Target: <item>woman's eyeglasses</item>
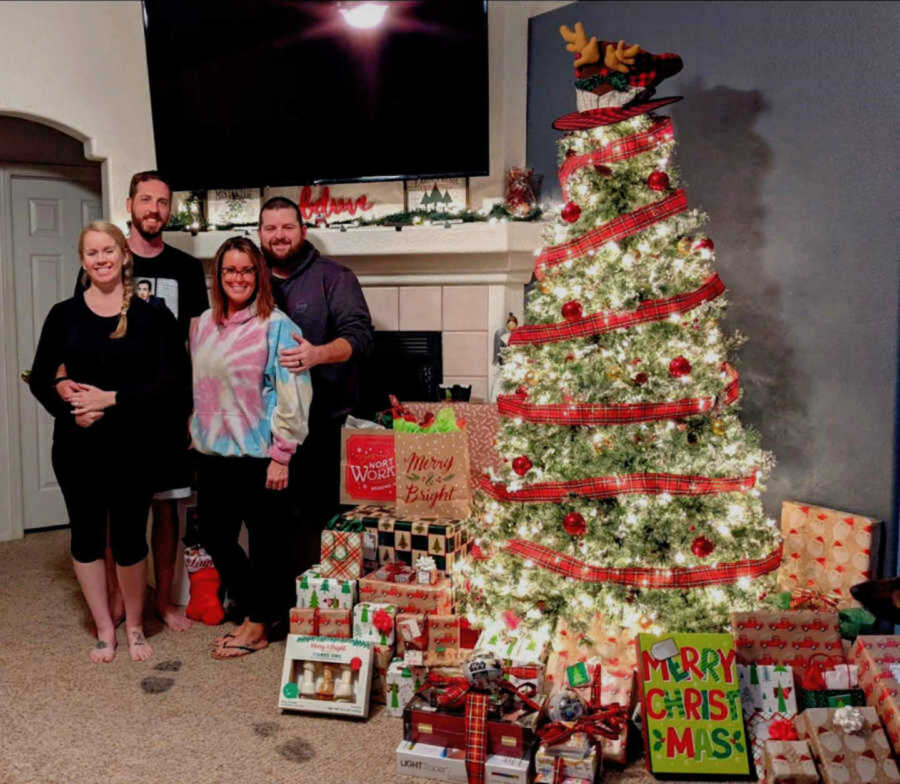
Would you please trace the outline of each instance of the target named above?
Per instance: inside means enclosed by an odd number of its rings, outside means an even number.
[[[232,267],[222,267],[222,273],[223,277],[234,279],[235,278],[253,278],[256,274],[256,269],[252,267],[240,269]]]

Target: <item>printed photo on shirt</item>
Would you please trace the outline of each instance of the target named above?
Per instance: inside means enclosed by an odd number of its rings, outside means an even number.
[[[135,283],[135,292],[137,296],[153,305],[167,307],[177,319],[178,315],[178,281],[168,278],[157,278],[139,277]]]

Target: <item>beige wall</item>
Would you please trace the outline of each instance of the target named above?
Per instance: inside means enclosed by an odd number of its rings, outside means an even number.
[[[0,2],[0,113],[23,117],[48,124],[85,142],[85,156],[103,162],[104,212],[123,227],[125,219],[124,200],[132,173],[155,166],[155,158],[140,2],[129,0],[122,2]]]

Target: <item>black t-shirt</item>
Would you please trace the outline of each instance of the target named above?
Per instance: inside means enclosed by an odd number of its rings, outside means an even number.
[[[165,305],[176,318],[183,338],[187,339],[191,318],[198,316],[209,308],[208,294],[203,266],[199,260],[180,250],[166,244],[159,255],[147,258],[133,253],[135,292],[141,299],[149,283],[149,303],[156,306]],[[74,294],[79,295],[83,290],[79,273]]]
[[[93,313],[80,294],[53,306],[44,322],[29,380],[32,392],[55,419],[54,438],[85,438],[106,437],[130,444],[137,438],[143,441],[147,432],[158,434],[158,422],[174,421],[174,415],[181,417],[182,430],[186,430],[183,396],[176,380],[185,374],[187,355],[174,318],[166,309],[153,307],[133,296],[127,315],[127,330],[123,337],[116,339],[109,337],[118,324],[118,316],[104,317]],[[58,396],[54,382],[59,364],[66,366],[68,376],[74,380],[117,392],[117,404],[106,411],[103,418],[89,428],[78,428],[71,414],[71,406]]]

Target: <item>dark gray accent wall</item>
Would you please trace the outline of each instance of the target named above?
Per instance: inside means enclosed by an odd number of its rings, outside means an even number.
[[[556,175],[554,118],[575,110],[572,59],[558,33],[559,25],[583,22],[589,36],[637,43],[653,52],[674,51],[683,57],[684,70],[660,85],[656,96],[683,95],[685,100],[659,111],[673,118],[677,139],[676,157],[690,205],[705,210],[731,306],[724,328],[743,332],[749,340],[737,355],[744,391],[742,420],[758,429],[778,461],[764,498],[767,511],[778,518],[783,499],[796,499],[875,516],[888,522],[887,573],[896,573],[898,314],[900,279],[900,3],[743,2],[579,2],[530,20],[527,139],[527,164],[543,175],[544,196],[561,199]]]

